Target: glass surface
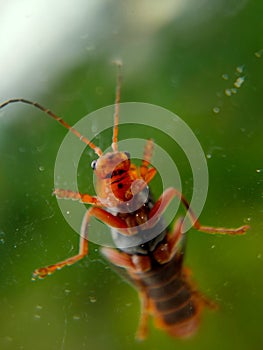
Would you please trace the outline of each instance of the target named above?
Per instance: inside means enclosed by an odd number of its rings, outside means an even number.
[[[220,305],[217,311],[205,310],[197,336],[186,340],[173,339],[150,323],[149,337],[143,342],[136,342],[135,336],[140,314],[140,305],[137,292],[111,269],[100,253],[100,247],[91,243],[89,256],[73,266],[59,271],[43,280],[30,281],[34,269],[74,255],[78,249],[78,236],[65,221],[52,194],[54,186],[54,166],[58,149],[67,131],[40,111],[29,106],[11,105],[0,111],[0,326],[0,349],[7,349],[115,349],[223,349],[262,349],[263,281],[262,277],[263,257],[262,183],[263,175],[262,133],[263,129],[262,106],[263,76],[262,1],[168,1],[164,2],[136,1],[106,1],[98,2],[76,0],[73,7],[59,0],[56,5],[50,1],[21,1],[18,8],[16,0],[1,3],[1,77],[0,84],[1,100],[14,97],[23,97],[35,100],[51,109],[73,125],[89,112],[114,103],[116,82],[116,67],[111,64],[112,59],[121,58],[123,62],[123,81],[121,101],[126,102],[145,102],[161,106],[179,115],[195,133],[206,155],[209,172],[209,192],[200,220],[205,225],[232,227],[248,224],[252,227],[246,235],[237,237],[210,235],[192,230],[188,232],[186,264],[191,270],[198,289]],[[193,187],[191,170],[183,153],[176,149],[170,151],[180,173],[184,193],[190,200]],[[87,148],[79,165],[79,184],[83,191],[94,194],[90,164],[97,157]],[[148,135],[134,126],[120,128],[120,139]],[[111,144],[111,129],[93,140],[103,149]],[[162,190],[158,178],[150,184],[154,195],[159,196]],[[170,144],[164,134],[155,135],[169,148]]]

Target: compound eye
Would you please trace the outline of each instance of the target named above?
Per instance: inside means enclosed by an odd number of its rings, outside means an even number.
[[[128,159],[130,159],[130,153],[125,151],[126,152],[124,152]]]
[[[93,160],[91,164],[91,167],[94,171],[96,169],[96,165],[97,161],[95,160]]]

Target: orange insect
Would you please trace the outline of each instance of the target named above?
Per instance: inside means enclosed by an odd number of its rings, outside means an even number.
[[[102,150],[81,134],[62,119],[51,111],[34,102],[24,99],[11,99],[1,104],[0,109],[12,103],[20,102],[32,105],[41,110],[56,120],[91,148],[100,157],[91,164],[96,176],[96,185],[97,197],[57,188],[54,193],[58,198],[77,199],[83,203],[91,204],[84,217],[82,222],[78,254],[57,263],[34,270],[33,278],[43,278],[67,265],[71,265],[88,255],[88,226],[92,216],[103,222],[111,228],[112,235],[116,248],[102,248],[102,253],[137,288],[141,301],[141,318],[137,333],[139,339],[144,339],[147,335],[148,318],[151,314],[157,327],[163,329],[172,336],[180,338],[188,337],[195,333],[198,328],[202,311],[205,306],[213,307],[213,303],[204,297],[195,287],[190,278],[188,269],[183,266],[186,241],[183,231],[183,219],[179,218],[175,223],[173,229],[169,232],[162,216],[167,207],[175,196],[179,198],[186,209],[193,226],[196,230],[212,234],[225,234],[236,235],[244,233],[250,227],[246,225],[235,229],[219,228],[204,226],[200,224],[184,196],[174,188],[167,188],[156,202],[149,193],[142,205],[133,210],[133,205],[138,204],[156,173],[156,169],[150,164],[153,150],[153,141],[149,140],[146,144],[141,165],[137,166],[131,163],[129,153],[118,150],[118,127],[121,79],[121,64],[117,62],[118,70],[112,144],[112,152],[103,154]],[[153,230],[159,234],[152,236]]]

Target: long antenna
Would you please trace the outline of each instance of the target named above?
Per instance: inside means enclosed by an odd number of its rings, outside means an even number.
[[[88,139],[77,131],[76,129],[71,126],[60,117],[55,114],[50,110],[44,107],[38,103],[37,102],[33,102],[29,100],[21,98],[14,98],[6,101],[1,104],[0,105],[0,110],[9,104],[19,102],[31,105],[39,109],[50,116],[75,135],[83,142],[88,145],[91,149],[93,149],[96,154],[100,157],[103,153],[101,149],[94,144]]]
[[[118,130],[120,102],[120,97],[121,87],[122,77],[121,72],[122,62],[120,61],[114,61],[113,64],[114,62],[117,66],[118,71],[117,76],[117,80],[116,93],[115,102],[114,121],[113,133],[112,142],[112,147],[113,151],[117,151],[118,149],[117,140],[118,142]]]

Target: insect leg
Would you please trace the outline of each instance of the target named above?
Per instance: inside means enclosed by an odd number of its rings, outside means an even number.
[[[136,334],[136,339],[140,340],[144,340],[147,336],[148,332],[148,325],[150,306],[150,301],[148,296],[144,290],[141,290],[139,294],[139,295],[141,302],[141,312],[140,319],[138,327]]]
[[[101,205],[99,201],[96,197],[91,196],[88,194],[81,194],[81,193],[69,190],[59,189],[55,189],[53,192],[54,196],[55,194],[57,198],[62,199],[68,199],[81,201],[83,203],[97,205],[95,206]]]
[[[218,233],[219,234],[228,234],[232,235],[239,234],[244,234],[249,228],[248,224],[237,228],[229,228],[204,226],[200,224],[190,206],[184,195],[174,188],[167,188],[164,192],[156,202],[151,210],[150,215],[150,220],[158,211],[158,217],[163,214],[165,210],[168,206],[174,197],[178,197],[186,208],[189,216],[194,228],[200,231],[207,233],[214,234]]]
[[[166,242],[160,244],[154,252],[153,252],[155,260],[162,264],[169,262],[174,256],[177,252],[178,250],[178,246],[179,242],[183,239],[182,246],[180,249],[183,255],[185,247],[184,248],[185,239],[182,232],[183,220],[183,218],[180,218],[175,222],[172,233],[166,235]]]
[[[88,254],[88,227],[91,215],[105,223],[106,225],[117,228],[121,231],[121,229],[127,229],[127,226],[125,222],[119,218],[114,216],[106,211],[98,207],[92,207],[87,211],[85,215],[82,223],[80,237],[79,250],[78,254],[74,256],[54,264],[41,268],[35,270],[33,274],[33,279],[39,278],[43,278],[66,266],[72,265],[73,264]]]
[[[154,144],[152,139],[147,140],[147,141],[145,145],[143,158],[142,162],[140,166],[140,174],[143,179],[148,183],[152,180],[156,173],[156,169],[152,167],[150,168],[149,168],[152,155],[153,151]]]
[[[132,273],[134,272],[137,273],[148,271],[151,268],[149,256],[135,255],[130,255],[126,253],[118,251],[117,249],[106,247],[102,247],[101,250],[102,254],[113,264],[120,267],[124,268],[128,270]]]
[[[79,245],[79,250],[78,254],[69,258],[54,264],[44,267],[36,269],[33,273],[33,275],[32,279],[35,280],[36,278],[40,278],[40,279],[44,278],[48,275],[49,275],[62,268],[65,266],[69,266],[73,264],[84,257],[84,256],[88,254],[88,242],[87,238],[88,228],[89,219],[90,215],[88,210],[84,217],[81,228],[81,231]]]
[[[131,255],[121,252],[116,249],[107,247],[103,247],[100,251],[113,265],[118,266],[124,268],[128,270],[132,270],[134,269],[134,265],[131,258]]]
[[[144,178],[148,170],[148,168],[150,164],[151,159],[154,145],[152,139],[148,139],[146,143],[144,149],[143,159],[140,168],[140,173],[143,178]]]
[[[188,283],[192,290],[192,294],[198,301],[200,306],[205,306],[212,310],[216,310],[219,308],[218,304],[200,291],[198,289],[195,283],[192,279],[192,271],[187,267],[183,267],[183,276],[184,280]]]
[[[150,260],[148,256],[144,256],[130,255],[126,253],[121,252],[116,249],[105,247],[101,249],[102,254],[113,264],[120,267],[127,269],[133,281],[140,291],[139,295],[141,302],[141,314],[138,328],[136,336],[137,340],[142,340],[146,338],[148,331],[148,322],[150,307],[149,299],[146,293],[140,283],[140,280],[136,280],[136,273],[149,270],[150,268]]]

